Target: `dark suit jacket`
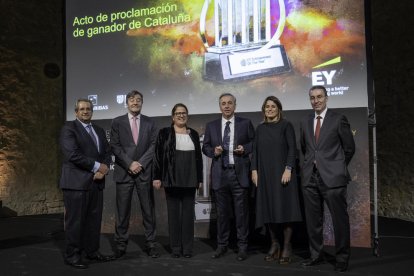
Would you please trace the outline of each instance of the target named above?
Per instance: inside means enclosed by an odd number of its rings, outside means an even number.
[[[316,161],[318,170],[323,181],[329,187],[337,187],[344,186],[349,182],[350,178],[347,167],[355,151],[355,145],[352,133],[347,118],[343,115],[328,109],[321,128],[318,144],[316,144],[314,134],[314,113],[310,115],[301,122],[300,132],[302,153],[304,154],[304,161],[302,170],[303,176],[303,185],[308,185],[311,177],[315,159]]]
[[[140,181],[147,182],[151,181],[152,161],[153,159],[154,147],[157,135],[157,129],[153,120],[146,116],[141,114],[140,119],[139,135],[138,140],[138,145],[134,144],[131,128],[127,113],[114,119],[112,123],[110,145],[115,158],[114,180],[118,183],[124,183],[132,181],[134,178],[139,177]],[[130,164],[134,161],[138,161],[143,166],[143,170],[136,176],[130,175],[128,171]]]
[[[157,139],[155,149],[153,169],[153,180],[161,180],[164,187],[176,187],[175,171],[176,165],[175,157],[176,151],[176,137],[174,128],[173,126],[167,127],[160,130]],[[191,128],[187,128],[187,131],[194,145],[195,149],[196,171],[197,179],[197,183],[194,183],[194,188],[197,188],[199,184],[203,182],[203,163],[201,151],[200,140],[198,132]],[[184,166],[187,164],[178,164]]]
[[[254,127],[249,119],[242,118],[235,116],[234,135],[234,146],[242,145],[244,147],[244,151],[243,155],[234,154],[235,167],[238,180],[241,186],[247,188],[250,184],[250,158],[249,156],[252,151],[252,146],[254,138]],[[222,118],[210,122],[206,125],[206,129],[203,141],[203,146],[202,150],[205,155],[212,158],[211,171],[212,188],[216,190],[220,188],[222,168],[222,160],[221,156],[214,156],[214,150],[216,146],[222,145],[222,135],[221,126]]]
[[[61,148],[63,155],[63,160],[61,176],[59,185],[61,189],[80,190],[90,190],[93,185],[99,185],[100,190],[104,188],[104,179],[99,181],[93,181],[94,174],[92,170],[96,161],[105,164],[109,167],[111,159],[110,147],[107,141],[105,133],[103,129],[95,125],[92,126],[98,136],[100,152],[99,153],[91,137],[85,128],[78,120],[73,120],[75,121],[66,122],[61,131],[60,142]]]

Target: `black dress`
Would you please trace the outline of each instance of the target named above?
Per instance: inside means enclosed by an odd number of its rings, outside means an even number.
[[[299,189],[297,181],[295,168],[296,158],[296,144],[295,133],[292,124],[285,120],[274,123],[262,123],[257,127],[252,159],[252,170],[257,170],[258,174],[258,183],[256,197],[256,228],[262,227],[267,223],[283,223],[301,221],[302,219],[299,197]],[[291,181],[286,185],[281,184],[281,178],[286,166],[292,167]]]

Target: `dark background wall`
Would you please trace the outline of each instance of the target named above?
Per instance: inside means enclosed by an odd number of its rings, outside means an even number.
[[[43,0],[0,0],[0,197],[3,207],[3,212],[20,215],[62,212],[62,197],[60,192],[57,188],[57,182],[59,175],[59,151],[57,141],[59,129],[63,121],[63,78],[62,74],[63,62],[63,44],[62,33],[63,1]]]
[[[64,102],[63,69],[64,65],[63,18],[64,0],[0,0],[0,185],[1,215],[21,215],[63,212],[61,193],[57,187],[60,166],[59,151],[57,142],[59,130],[64,120]],[[413,99],[414,90],[413,23],[414,1],[403,1],[371,0],[371,22],[366,23],[371,26],[373,63],[373,77],[375,82],[377,129],[379,215],[405,219],[414,221],[414,171],[410,162],[414,153],[413,125],[410,119],[414,116]]]
[[[414,221],[414,167],[412,162],[414,154],[414,126],[413,122],[414,114],[414,38],[414,1],[399,1],[371,0],[373,59],[373,75],[375,84],[377,124],[378,167],[379,213],[384,216],[400,218]]]

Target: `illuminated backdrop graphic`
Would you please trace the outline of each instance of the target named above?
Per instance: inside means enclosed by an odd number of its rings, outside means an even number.
[[[145,96],[144,112],[151,116],[164,116],[168,114],[172,105],[177,102],[185,102],[193,113],[204,114],[216,112],[217,96],[223,92],[233,92],[238,98],[238,111],[253,112],[258,110],[264,97],[271,94],[275,95],[281,99],[285,110],[309,109],[309,103],[304,95],[312,84],[324,84],[331,90],[330,108],[367,107],[365,31],[363,0],[341,1],[309,1],[290,0],[284,1],[286,9],[286,23],[279,42],[284,46],[292,71],[282,74],[229,83],[220,83],[203,79],[203,67],[206,50],[200,35],[200,17],[204,2],[200,0],[152,1],[122,1],[118,4],[111,1],[82,1],[76,0],[67,2],[67,103],[70,107],[78,97],[89,96],[96,102],[94,119],[109,119],[126,112],[122,96],[134,88],[143,92]],[[214,45],[214,0],[212,0],[206,18],[207,40],[210,45]],[[278,0],[271,0],[271,17],[272,35],[275,31],[279,20]],[[71,108],[67,112],[67,119],[74,119]]]

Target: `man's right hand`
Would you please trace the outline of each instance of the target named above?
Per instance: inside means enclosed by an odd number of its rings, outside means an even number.
[[[214,156],[218,156],[222,154],[223,150],[222,146],[216,146],[214,150]]]
[[[104,178],[106,176],[98,171],[94,174],[93,180],[100,180]]]

